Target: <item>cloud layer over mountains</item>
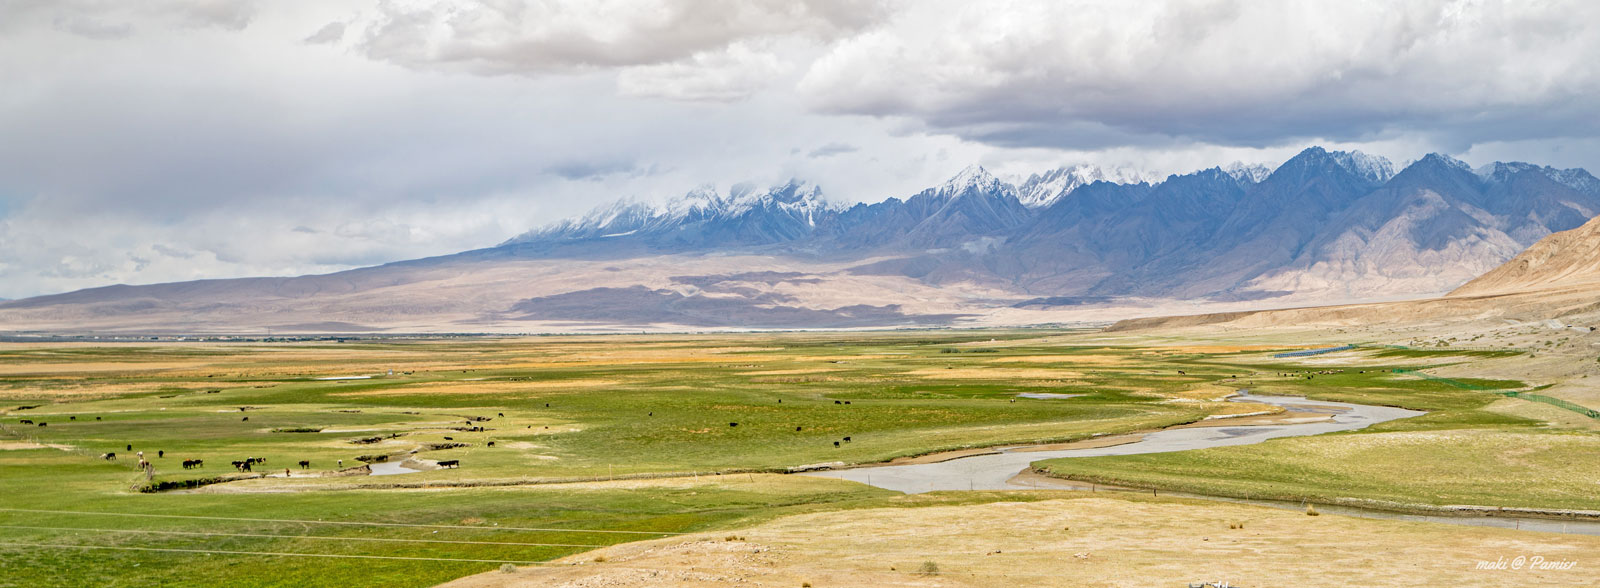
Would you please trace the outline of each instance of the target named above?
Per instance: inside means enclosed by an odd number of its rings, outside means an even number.
[[[0,68],[8,87],[0,106],[0,297],[12,298],[110,283],[318,272],[484,246],[618,197],[654,198],[700,186],[806,178],[845,202],[877,202],[937,183],[973,161],[1018,180],[1068,163],[1161,176],[1230,161],[1281,162],[1311,143],[1405,159],[1433,150],[1471,161],[1530,160],[1565,167],[1595,167],[1600,150],[1592,97],[1600,93],[1600,5],[1590,2],[1447,1],[1318,3],[1228,0],[959,2],[955,1],[445,0],[334,0],[312,3],[198,0],[141,2],[0,0]]]

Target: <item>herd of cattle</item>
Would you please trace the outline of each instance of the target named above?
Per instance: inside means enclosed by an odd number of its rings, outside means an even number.
[[[248,457],[242,460],[235,460],[231,462],[232,467],[241,472],[252,472],[254,466],[267,463],[266,457]],[[185,459],[180,463],[184,469],[204,468],[204,459]],[[153,464],[145,459],[144,452],[140,451],[135,454],[139,457],[138,467],[148,473],[153,472]],[[441,468],[457,468],[461,464],[459,459],[441,460],[436,463]],[[46,427],[49,423],[42,421],[36,422],[31,419],[19,419],[19,424]],[[466,424],[471,426],[476,422],[482,422],[493,420],[489,417],[474,417],[467,417]],[[102,460],[117,461],[117,452],[108,452],[98,455]],[[311,460],[299,460],[297,465],[302,469],[310,469]],[[459,428],[456,430],[481,431],[487,430],[479,426],[472,426],[468,428]],[[157,450],[157,458],[165,458],[165,450]],[[133,444],[125,444],[125,450],[132,452]],[[487,441],[486,447],[495,447],[495,441]],[[336,461],[341,468],[344,460],[340,459]],[[77,416],[69,416],[69,420],[76,421]],[[240,407],[241,411],[255,407]],[[453,437],[445,436],[445,440],[453,440]],[[96,416],[95,421],[101,421],[102,417]],[[498,413],[498,417],[505,417],[504,413]],[[30,409],[37,406],[20,407]],[[290,472],[286,468],[285,475]],[[248,421],[248,416],[242,420]]]

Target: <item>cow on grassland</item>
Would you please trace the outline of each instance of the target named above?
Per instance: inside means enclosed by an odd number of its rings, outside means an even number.
[[[459,466],[459,460],[442,460],[438,462],[439,467],[444,468],[454,468]]]

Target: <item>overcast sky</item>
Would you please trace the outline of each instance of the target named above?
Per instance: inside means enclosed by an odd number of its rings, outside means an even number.
[[[323,272],[481,247],[618,197],[665,198],[705,185],[809,179],[838,201],[872,201],[915,193],[976,161],[1005,176],[1076,163],[1129,166],[1164,174],[1238,161],[1276,163],[1311,144],[1373,152],[1402,163],[1436,150],[1479,164],[1500,159],[1600,169],[1600,1],[1018,1],[504,0],[424,2],[405,0],[0,0],[0,299],[112,284]]]

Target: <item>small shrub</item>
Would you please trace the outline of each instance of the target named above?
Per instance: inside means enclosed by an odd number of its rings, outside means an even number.
[[[801,583],[801,587],[804,588],[811,588],[812,584],[807,581],[805,581]]]
[[[602,555],[593,557],[593,561],[596,563],[603,563],[607,561],[606,557]]]
[[[500,566],[499,570],[504,573],[515,573],[518,567],[513,564],[509,563],[505,563]]]
[[[934,561],[924,561],[918,568],[916,574],[925,575],[931,576],[940,574],[940,567]]]

